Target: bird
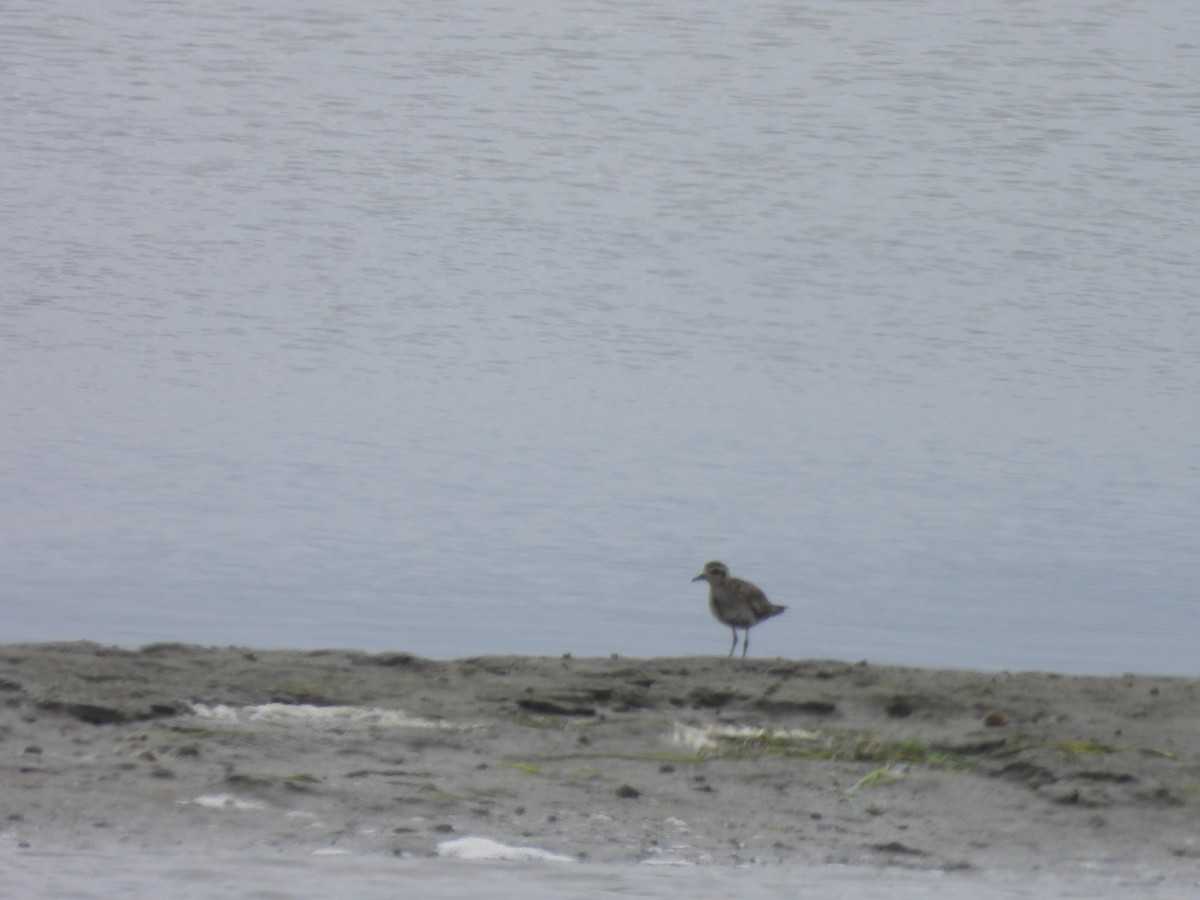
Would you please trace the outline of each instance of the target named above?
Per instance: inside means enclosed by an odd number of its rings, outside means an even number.
[[[728,566],[716,560],[705,563],[701,574],[692,579],[693,582],[707,581],[709,585],[709,607],[714,617],[722,623],[731,627],[734,639],[728,656],[732,657],[738,642],[738,628],[744,628],[743,659],[748,650],[750,628],[764,620],[783,613],[787,607],[772,604],[762,590],[752,583],[729,575]]]

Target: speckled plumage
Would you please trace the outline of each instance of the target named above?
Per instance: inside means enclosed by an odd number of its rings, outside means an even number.
[[[749,639],[749,629],[757,623],[782,613],[787,607],[772,604],[761,589],[747,581],[729,576],[728,567],[718,561],[711,561],[705,564],[704,571],[692,581],[707,581],[710,587],[709,598],[710,609],[715,619],[732,628],[733,638],[730,653],[731,658],[736,649],[738,638],[737,629],[742,628],[745,632],[742,657],[747,655]]]

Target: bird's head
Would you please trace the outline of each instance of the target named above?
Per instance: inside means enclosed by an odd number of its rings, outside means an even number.
[[[722,563],[718,561],[710,561],[704,565],[703,570],[701,574],[692,579],[693,582],[700,581],[707,581],[710,585],[723,583],[728,576],[728,568]]]

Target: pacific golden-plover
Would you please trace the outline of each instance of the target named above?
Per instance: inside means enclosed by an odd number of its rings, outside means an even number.
[[[748,649],[750,628],[760,622],[784,612],[786,607],[772,604],[761,589],[747,581],[729,576],[728,566],[718,561],[711,561],[705,564],[703,572],[691,580],[708,582],[710,588],[709,597],[710,610],[715,618],[732,629],[734,639],[728,656],[732,657],[738,642],[737,628],[744,628],[743,654],[745,658]]]

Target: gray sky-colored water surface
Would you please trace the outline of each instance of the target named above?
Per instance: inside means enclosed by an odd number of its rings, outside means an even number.
[[[729,642],[690,578],[716,557],[791,609],[754,632],[751,654],[1077,672],[1195,672],[1200,574],[1200,301],[1196,293],[1200,98],[1195,65],[1200,6],[1009,2],[401,4],[356,0],[331,8],[129,0],[92,6],[55,1],[11,4],[0,23],[5,201],[0,223],[0,420],[3,638],[390,648],[443,657],[483,653],[724,654]]]

